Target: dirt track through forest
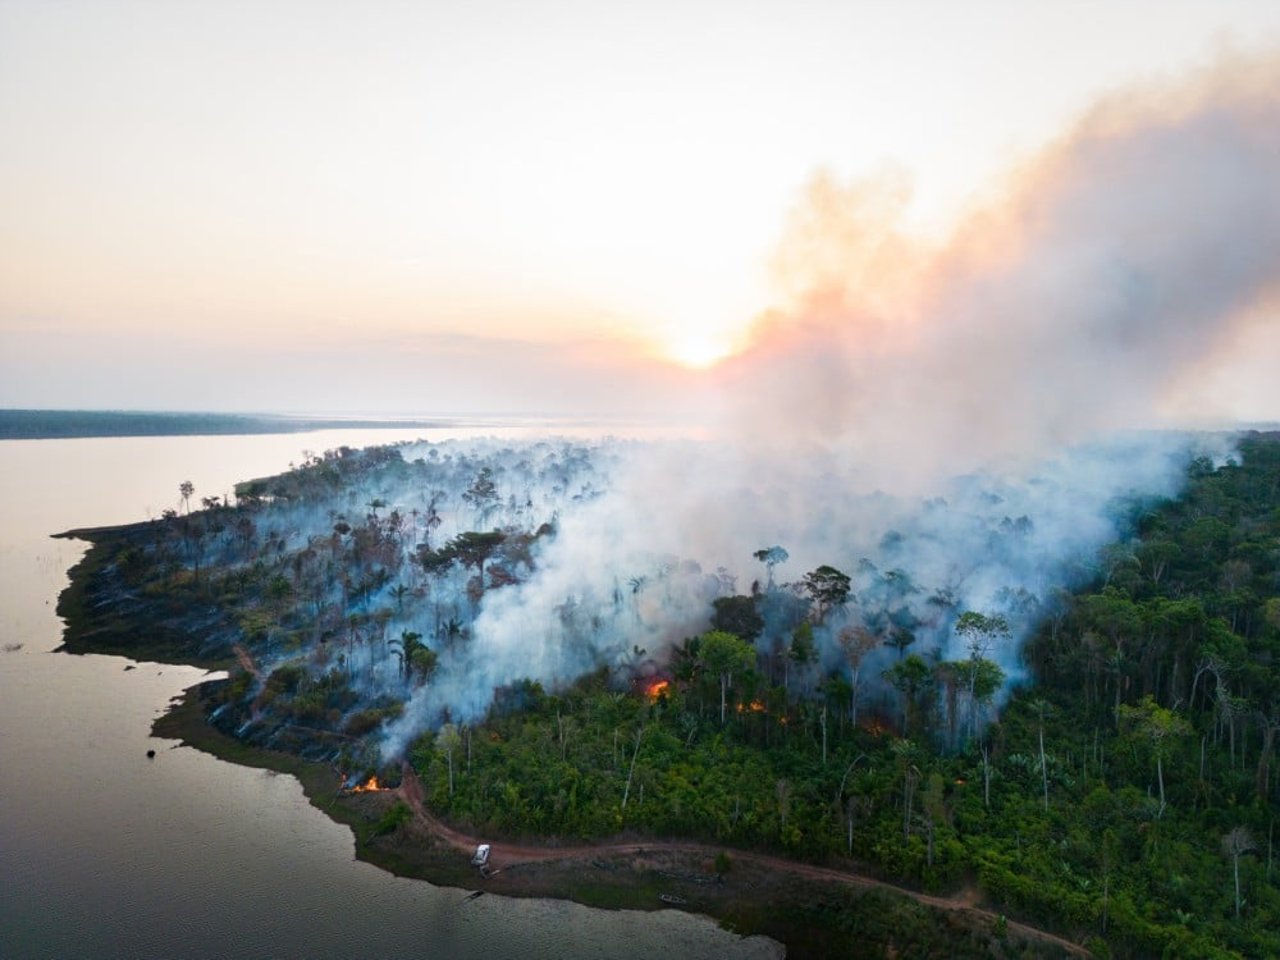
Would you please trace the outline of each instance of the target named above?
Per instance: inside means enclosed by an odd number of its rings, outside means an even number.
[[[996,923],[1000,915],[976,905],[976,891],[969,891],[965,896],[949,898],[925,894],[852,872],[802,863],[765,854],[734,850],[734,860],[809,879],[865,888],[880,888],[939,909],[967,911]],[[490,840],[490,862],[500,872],[522,863],[582,859],[587,860],[604,854],[635,855],[665,851],[715,857],[722,849],[695,842],[665,841],[551,847],[522,845]],[[433,834],[467,855],[473,854],[481,840],[448,827],[426,809],[424,788],[407,762],[403,767],[400,794],[423,825]],[[1050,932],[1006,918],[1007,927],[1021,936],[1055,944],[1074,956],[1089,957],[1090,953],[1078,944]]]

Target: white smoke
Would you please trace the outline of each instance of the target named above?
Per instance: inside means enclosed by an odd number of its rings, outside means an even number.
[[[886,572],[901,570],[914,588],[891,601],[915,621],[921,648],[955,656],[949,625],[958,609],[1006,613],[1015,629],[1010,648],[993,652],[1014,678],[1021,672],[1016,647],[1051,607],[1054,590],[1091,577],[1097,550],[1120,534],[1117,498],[1173,496],[1194,447],[1221,456],[1207,438],[1156,430],[1167,404],[1244,322],[1273,323],[1280,268],[1280,72],[1271,60],[1221,64],[1177,88],[1114,95],[1017,176],[998,202],[970,215],[945,245],[923,248],[897,227],[902,184],[842,186],[820,177],[793,225],[778,261],[793,290],[790,304],[761,319],[754,346],[718,372],[726,418],[718,440],[610,448],[597,497],[567,507],[527,582],[487,592],[468,643],[412,701],[383,746],[395,754],[414,732],[439,723],[443,708],[462,721],[482,716],[496,687],[527,677],[554,686],[601,665],[661,655],[668,644],[707,627],[711,599],[763,576],[751,553],[778,543],[791,553],[778,577],[794,581],[821,563],[853,573],[860,594],[819,633],[827,668],[838,665],[831,634],[840,623],[886,615]]]

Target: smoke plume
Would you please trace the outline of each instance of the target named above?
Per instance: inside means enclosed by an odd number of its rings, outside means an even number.
[[[779,544],[790,554],[777,579],[794,582],[822,563],[853,575],[854,595],[816,631],[824,670],[841,665],[834,634],[842,624],[909,625],[922,651],[955,656],[954,619],[965,608],[1004,614],[1014,629],[1008,648],[992,651],[1016,681],[1019,642],[1054,610],[1056,593],[1096,574],[1098,550],[1121,534],[1118,499],[1173,496],[1191,454],[1227,455],[1204,437],[1172,431],[1162,411],[1246,322],[1274,322],[1280,266],[1280,69],[1270,60],[1224,63],[1182,84],[1116,93],[965,217],[946,242],[923,244],[902,227],[910,189],[896,174],[850,185],[818,176],[789,224],[775,264],[787,301],[758,320],[750,348],[714,373],[722,405],[721,429],[710,441],[604,445],[594,495],[563,510],[556,535],[539,544],[529,579],[485,594],[469,643],[414,700],[383,746],[395,754],[415,731],[438,724],[444,708],[463,721],[483,714],[497,687],[526,676],[554,686],[593,668],[660,660],[668,646],[707,627],[714,596],[744,592],[770,574],[751,558],[756,550]],[[757,642],[762,653],[785,641],[789,628],[780,623]]]

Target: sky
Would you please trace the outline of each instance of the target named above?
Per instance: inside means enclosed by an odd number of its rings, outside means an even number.
[[[454,412],[690,416],[743,398],[781,369],[789,386],[808,378],[791,345],[816,324],[894,355],[927,340],[925,357],[979,350],[974,341],[917,332],[954,322],[989,335],[998,328],[938,306],[941,295],[1012,326],[1047,307],[1041,296],[1107,281],[1078,268],[1078,233],[1029,230],[1025,218],[1116,167],[1084,162],[1108,111],[1123,136],[1146,145],[1161,123],[1221,135],[1205,118],[1236,109],[1238,155],[1190,159],[1162,196],[1124,213],[1122,234],[1145,245],[1144,223],[1196,233],[1206,178],[1270,156],[1274,143],[1247,133],[1274,116],[1248,75],[1273,71],[1280,49],[1280,5],[1268,0],[989,2],[472,2],[0,2],[0,406],[429,414]],[[1143,403],[1137,420],[1280,420],[1275,261],[1239,277],[1215,274],[1195,335],[1155,352],[1159,379],[1120,399]],[[1136,258],[1171,290],[1215,247],[1200,243],[1197,260],[1156,251]],[[1061,322],[1066,331],[1084,315],[1123,327],[1124,319],[1102,295]],[[1008,267],[1010,245],[1036,253],[1035,276],[1061,275],[1060,288]],[[1270,221],[1256,225],[1244,250],[1272,251]],[[1052,337],[1011,336],[1024,352],[1053,347]],[[1249,218],[1250,203],[1235,196],[1220,209]],[[1143,147],[1141,162],[1161,169],[1165,153]],[[1089,236],[1112,235],[1113,223],[1100,214]],[[999,282],[1019,295],[975,295]],[[911,376],[928,376],[933,360],[909,364]],[[874,384],[858,363],[840,369]]]

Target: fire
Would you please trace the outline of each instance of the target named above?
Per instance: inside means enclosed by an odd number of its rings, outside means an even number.
[[[746,704],[738,704],[737,709],[739,713],[748,711],[758,713],[766,711],[765,705],[760,700],[753,700]]]
[[[358,785],[351,788],[350,793],[378,792],[390,789],[381,785],[376,775],[373,775],[363,784]]]
[[[645,691],[645,695],[650,702],[656,702],[661,695],[668,690],[670,686],[670,681],[663,679],[658,679],[648,685]]]

